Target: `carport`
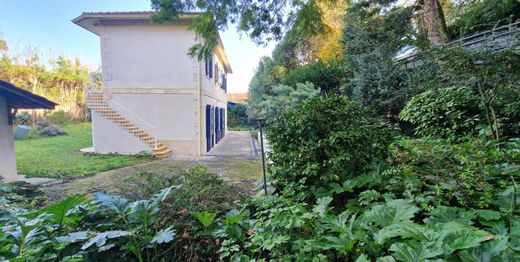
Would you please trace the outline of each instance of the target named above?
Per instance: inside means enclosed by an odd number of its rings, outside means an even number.
[[[20,180],[22,177],[17,174],[16,165],[16,160],[14,146],[13,121],[17,111],[20,109],[54,109],[57,104],[44,98],[21,88],[17,87],[10,83],[0,80],[0,180],[4,182]]]

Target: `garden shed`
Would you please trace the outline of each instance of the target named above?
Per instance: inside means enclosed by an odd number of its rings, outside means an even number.
[[[12,181],[17,180],[20,178],[17,174],[16,165],[16,161],[14,147],[13,120],[18,109],[54,109],[57,104],[44,98],[21,88],[17,87],[10,83],[0,80],[0,180],[5,181]]]

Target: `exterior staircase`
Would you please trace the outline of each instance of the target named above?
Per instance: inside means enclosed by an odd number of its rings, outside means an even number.
[[[86,100],[86,105],[93,111],[101,115],[107,119],[118,125],[130,133],[150,147],[153,148],[154,156],[158,158],[165,158],[170,156],[172,151],[167,147],[157,141],[156,137],[155,137],[119,113],[110,105],[102,92],[98,91],[89,90],[87,93],[85,100]]]

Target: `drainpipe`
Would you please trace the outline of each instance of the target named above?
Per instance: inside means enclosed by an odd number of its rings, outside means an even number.
[[[198,105],[197,109],[198,117],[198,134],[199,132],[198,139],[198,155],[201,156],[202,154],[202,149],[201,151],[202,143],[202,113],[201,115],[202,109],[202,95],[201,74],[201,62],[197,60],[198,75],[198,79],[197,77],[198,83],[197,91],[198,99]]]

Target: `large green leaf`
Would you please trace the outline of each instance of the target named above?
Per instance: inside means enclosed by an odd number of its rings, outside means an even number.
[[[388,201],[384,204],[380,205],[376,205],[369,211],[364,214],[363,220],[368,223],[372,221],[379,225],[384,227],[389,226],[393,224],[406,221],[410,221],[419,210],[419,208],[405,200],[400,199]]]
[[[73,243],[81,241],[88,239],[88,231],[80,231],[78,232],[72,232],[65,236],[57,237],[55,238],[57,242],[62,243]]]
[[[420,262],[425,261],[430,258],[434,258],[444,253],[442,249],[434,247],[429,247],[425,246],[420,243],[396,243],[391,245],[390,249],[393,253],[393,257],[399,261],[410,262]]]
[[[400,222],[389,226],[382,229],[374,235],[374,238],[378,244],[384,244],[387,239],[396,237],[407,238],[413,238],[419,240],[419,241],[428,239],[424,236],[425,227],[421,225],[412,222],[406,221],[404,222]]]
[[[130,221],[140,223],[146,226],[150,225],[158,219],[158,207],[154,203],[147,200],[140,200],[131,204]]]
[[[217,214],[218,213],[213,213],[206,211],[202,212],[198,212],[194,211],[196,212],[192,212],[192,215],[205,227],[203,228],[208,228],[213,222],[214,221]]]
[[[161,190],[158,194],[156,194],[152,197],[152,201],[158,204],[161,202],[162,202],[167,199],[167,198],[170,194],[172,190],[178,189],[182,188],[183,185],[175,185]]]
[[[476,218],[476,214],[472,211],[468,211],[460,208],[452,207],[439,206],[430,212],[428,218],[424,219],[424,222],[428,224],[445,223],[454,222],[456,221],[470,225],[473,224],[472,220]]]
[[[172,241],[174,238],[175,234],[175,230],[172,229],[172,227],[168,227],[168,228],[158,231],[153,238],[150,243],[153,244],[157,243],[158,244],[168,243]]]
[[[82,218],[80,216],[71,214],[72,209],[88,200],[84,195],[79,195],[77,196],[72,196],[65,199],[61,201],[56,202],[49,205],[44,208],[40,209],[39,214],[45,213],[50,214],[52,223],[58,225],[58,231],[65,225],[74,224]]]
[[[327,197],[323,197],[318,199],[316,204],[313,209],[313,211],[321,216],[322,216],[326,213],[328,209],[328,205],[330,204],[333,199],[332,197],[328,196]]]
[[[467,250],[465,250],[459,254],[459,258],[464,262],[477,261],[506,261],[505,256],[501,253],[507,249],[508,240],[508,236],[496,236],[492,241],[489,241],[477,247]]]
[[[99,193],[94,194],[93,200],[98,206],[100,210],[114,212],[118,214],[125,214],[127,211],[129,207],[128,202],[127,200],[121,197],[113,195],[109,195],[101,192],[97,192]]]
[[[105,245],[107,240],[132,235],[132,233],[127,231],[107,231],[98,234],[85,243],[81,248],[83,250],[87,249],[93,245],[95,244],[97,247],[101,247]]]

